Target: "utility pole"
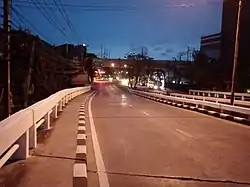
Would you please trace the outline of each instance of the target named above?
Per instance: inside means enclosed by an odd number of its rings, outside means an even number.
[[[236,70],[238,62],[239,45],[239,34],[240,26],[240,22],[242,7],[242,0],[239,0],[239,4],[238,11],[236,31],[235,42],[234,60],[233,65],[232,75],[231,92],[231,105],[234,105],[235,93],[235,84],[236,74]]]
[[[11,101],[10,78],[10,0],[4,0],[3,13],[4,11],[3,20],[4,32],[5,36],[4,47],[4,54],[3,69],[3,73],[4,83],[3,81],[4,89],[3,94],[4,112],[4,116],[2,117],[6,118],[10,116],[11,112],[11,108],[10,103],[11,105]]]
[[[33,41],[32,44],[31,53],[29,61],[29,67],[28,72],[27,79],[25,83],[24,92],[24,107],[25,109],[28,105],[28,104],[30,89],[31,82],[32,68],[34,55],[35,49],[35,41]]]
[[[101,58],[103,58],[103,45],[101,45]]]

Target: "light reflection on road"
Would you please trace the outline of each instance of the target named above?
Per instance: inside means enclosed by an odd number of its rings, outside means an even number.
[[[122,106],[129,104],[127,102],[127,98],[123,93],[121,96],[121,105],[124,105]]]

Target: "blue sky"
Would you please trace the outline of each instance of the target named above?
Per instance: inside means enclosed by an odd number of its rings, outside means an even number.
[[[74,27],[81,39],[81,41],[71,33],[68,26],[55,6],[47,10],[47,15],[51,17],[56,24],[50,24],[38,10],[33,7],[32,0],[13,0],[13,4],[16,10],[23,14],[28,21],[31,22],[48,42],[54,44],[71,43],[84,43],[88,44],[90,52],[100,54],[102,44],[110,53],[113,58],[122,57],[129,52],[138,52],[142,46],[148,48],[148,54],[158,59],[171,59],[189,46],[199,48],[200,36],[208,34],[212,34],[220,31],[221,23],[221,14],[222,5],[221,0],[125,0],[121,1],[115,0],[61,0],[63,4],[72,5],[82,5],[80,6],[64,6]],[[12,11],[15,21],[24,27],[28,27],[33,33],[38,33],[34,29],[20,21]],[[55,27],[64,29],[67,36],[62,35]],[[52,4],[54,0],[44,0]],[[21,7],[16,5],[24,5],[30,7]],[[43,0],[39,0],[42,4]]]

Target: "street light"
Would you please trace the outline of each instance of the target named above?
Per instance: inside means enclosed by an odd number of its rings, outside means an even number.
[[[115,64],[113,63],[111,63],[111,67],[115,67]]]
[[[124,68],[127,68],[127,64],[124,64]]]
[[[235,46],[234,57],[233,68],[232,75],[231,92],[231,105],[234,105],[235,86],[235,79],[236,71],[238,60],[239,44],[239,36],[240,22],[242,7],[242,0],[239,0],[239,4],[237,20],[236,34],[235,39]]]

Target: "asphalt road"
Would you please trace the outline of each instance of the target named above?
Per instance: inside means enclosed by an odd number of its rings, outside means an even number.
[[[89,186],[118,187],[150,187],[155,186],[159,187],[174,186],[197,186],[201,187],[214,186],[212,187],[250,186],[250,128],[243,125],[179,108],[157,103],[132,95],[125,90],[121,89],[114,85],[103,85],[98,87],[97,93],[91,103],[91,109],[95,130],[91,126],[90,139],[95,139],[95,131],[97,136],[97,141],[88,145],[90,163],[88,165],[90,179]],[[93,175],[99,173],[101,185],[99,184],[98,177]],[[98,145],[100,148],[100,152],[92,145]],[[105,181],[105,174],[109,180]]]

